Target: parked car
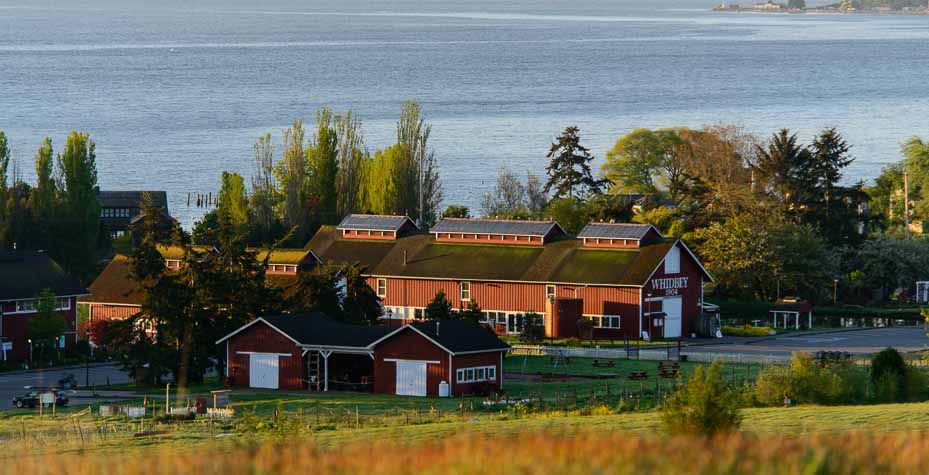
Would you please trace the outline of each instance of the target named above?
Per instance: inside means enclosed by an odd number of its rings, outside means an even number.
[[[13,398],[13,405],[18,408],[22,408],[26,407],[33,408],[37,407],[39,403],[40,394],[50,391],[55,395],[56,402],[54,403],[58,406],[66,406],[70,402],[68,398],[56,390],[32,390],[23,395]]]

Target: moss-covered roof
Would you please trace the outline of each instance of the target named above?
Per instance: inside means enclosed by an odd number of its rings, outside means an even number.
[[[276,249],[271,252],[271,257],[268,263],[277,264],[285,264],[296,265],[301,263],[311,251],[307,249]],[[159,245],[158,250],[166,260],[179,260],[183,259],[183,248],[176,246],[169,246]],[[256,253],[256,257],[258,261],[263,261],[269,251],[261,248],[249,248],[248,250]],[[204,251],[208,248],[201,246],[195,246],[195,249]]]
[[[80,298],[80,302],[102,303],[128,305],[143,305],[143,293],[130,274],[129,260],[127,256],[117,254],[89,287],[90,296]]]
[[[580,241],[572,239],[561,240],[542,246],[495,245],[491,244],[453,244],[436,242],[428,234],[417,234],[392,241],[367,241],[340,238],[334,228],[324,226],[307,244],[324,262],[334,264],[358,262],[366,266],[368,275],[468,280],[511,281],[643,286],[675,242],[663,241],[632,250],[618,249],[582,249]]]

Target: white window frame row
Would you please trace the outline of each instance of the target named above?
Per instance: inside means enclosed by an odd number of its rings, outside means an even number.
[[[421,320],[425,319],[425,307],[413,307],[391,306],[386,306],[384,309],[384,315],[380,318],[396,320]],[[392,313],[391,317],[387,317],[387,311],[391,311]]]
[[[285,264],[269,264],[269,269],[273,272],[290,272],[297,273],[297,265]]]
[[[476,367],[458,368],[456,371],[456,384],[468,384],[482,382],[496,382],[496,366],[490,365],[492,366],[482,366]]]
[[[131,217],[131,212],[130,208],[101,208],[101,218],[127,218]]]
[[[7,314],[23,314],[38,313],[38,303],[39,299],[23,299],[15,301],[15,310],[11,312],[7,312]],[[56,306],[55,311],[67,311],[71,309],[71,301],[70,297],[56,297]]]
[[[594,328],[605,329],[621,329],[621,316],[617,315],[584,315],[585,318],[592,320]]]
[[[483,310],[481,322],[490,325],[502,325],[506,326],[506,334],[519,334],[522,329],[521,327],[525,323],[518,319],[531,312],[504,311],[500,310]],[[537,312],[541,325],[545,326],[545,314]],[[510,317],[515,317],[514,328],[510,328],[508,321]]]

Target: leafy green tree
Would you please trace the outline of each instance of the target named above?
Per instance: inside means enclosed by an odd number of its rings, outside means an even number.
[[[665,431],[671,434],[710,436],[737,430],[741,424],[740,402],[737,393],[729,388],[723,376],[723,365],[719,362],[715,362],[708,367],[698,366],[680,389],[667,397],[662,404],[661,421]]]
[[[341,273],[345,283],[345,291],[342,300],[342,311],[345,321],[373,325],[379,323],[379,319],[383,314],[383,307],[380,299],[368,284],[363,275],[361,266],[357,264],[343,266]]]
[[[302,122],[298,120],[283,132],[283,151],[281,161],[276,165],[274,170],[280,189],[280,197],[278,214],[286,228],[294,231],[296,240],[306,236],[307,231],[307,224],[310,210],[308,204],[309,200],[307,178],[307,155],[309,151],[304,150],[305,135]]]
[[[534,312],[528,312],[523,317],[523,327],[519,337],[522,342],[534,344],[540,342],[545,336],[545,328],[544,328],[542,316]]]
[[[656,132],[640,128],[632,131],[620,138],[606,154],[606,160],[601,169],[601,175],[612,184],[611,193],[644,194],[653,194],[659,192],[658,183],[661,176],[662,164],[668,160],[673,151],[672,145],[666,136],[674,133]]]
[[[874,385],[876,389],[880,400],[887,402],[896,402],[902,400],[907,393],[906,382],[907,365],[900,354],[896,349],[888,347],[878,353],[872,358],[871,365],[871,381]]]
[[[452,305],[449,301],[444,291],[439,290],[436,294],[432,302],[428,304],[425,310],[425,318],[429,320],[444,320],[451,319],[452,315]]]
[[[548,197],[544,189],[544,185],[541,181],[540,177],[528,171],[527,174],[525,187],[526,195],[526,208],[531,219],[542,219],[544,210],[548,203]],[[600,195],[593,195],[595,197]]]
[[[223,171],[221,178],[221,189],[217,198],[217,214],[224,219],[228,220],[233,228],[238,232],[243,233],[247,231],[249,223],[248,200],[245,189],[244,181],[238,173],[231,173]]]
[[[54,251],[61,245],[52,241],[51,237],[55,234],[56,215],[59,205],[57,201],[58,189],[54,176],[54,156],[50,138],[45,137],[43,144],[38,150],[35,159],[35,165],[37,180],[36,187],[32,190],[30,203],[32,216],[33,230],[34,234],[31,238],[29,243],[20,243],[36,249],[50,249]]]
[[[364,141],[361,120],[349,109],[345,114],[337,115],[334,120],[336,128],[337,140],[337,158],[338,172],[336,177],[337,199],[337,220],[341,220],[345,216],[351,213],[359,211],[364,201],[364,176],[365,166],[369,158],[364,150]]]
[[[427,228],[435,222],[443,195],[437,160],[434,151],[429,148],[428,142],[431,132],[431,126],[423,118],[421,105],[413,99],[402,104],[400,118],[397,125],[397,144],[400,158],[394,169],[394,181],[397,193],[396,214],[407,214],[415,219],[421,227]]]
[[[0,129],[0,249],[6,247],[6,243],[7,231],[9,226],[8,217],[9,212],[8,210],[10,198],[9,199],[8,172],[11,155],[6,134]]]
[[[96,191],[97,179],[95,145],[87,133],[73,132],[68,136],[63,150],[57,157],[59,173],[62,177],[62,201],[61,214],[56,221],[68,234],[69,238],[60,242],[61,250],[57,253],[63,265],[77,275],[86,278],[90,278],[95,266],[99,233],[101,229],[100,212]]]
[[[399,145],[395,145],[382,150],[377,150],[373,158],[366,166],[363,196],[364,196],[364,209],[368,212],[376,214],[401,214],[407,211],[400,211],[398,184],[398,179],[402,178],[399,169],[402,158],[401,150]]]
[[[283,229],[275,213],[277,198],[274,170],[273,145],[270,133],[258,138],[254,146],[255,172],[251,180],[251,192],[248,198],[249,218],[251,233],[250,241],[258,243],[269,243],[283,234]]]
[[[482,212],[485,217],[492,218],[528,218],[527,196],[525,187],[517,176],[505,167],[500,169],[495,188],[485,194],[482,200]]]
[[[212,209],[203,215],[200,219],[196,221],[192,230],[191,235],[192,242],[196,245],[203,246],[212,246],[218,241],[217,230],[219,226],[219,214],[217,209]]]
[[[883,302],[896,288],[908,288],[916,281],[922,279],[929,264],[929,239],[919,238],[909,240],[894,236],[882,235],[864,242],[851,257],[847,257],[841,261],[845,266],[845,275],[856,273],[856,285],[865,291],[871,293],[874,300]]]
[[[588,202],[575,198],[555,198],[550,201],[547,206],[544,213],[546,217],[558,222],[569,234],[577,234],[589,221],[590,211],[588,207]]]
[[[590,154],[589,150],[580,143],[579,127],[569,126],[565,130],[551,146],[547,156],[551,161],[546,169],[549,178],[544,188],[545,193],[552,192],[554,198],[567,198],[571,199],[599,193],[603,182],[592,177],[590,163],[594,157]]]
[[[57,299],[50,289],[44,289],[38,297],[37,308],[37,314],[28,321],[28,335],[32,342],[33,359],[42,362],[46,361],[53,357],[56,353],[58,338],[69,330],[66,320],[57,310]]]
[[[338,200],[337,177],[339,172],[338,165],[338,144],[339,140],[334,117],[331,109],[325,108],[317,111],[317,127],[316,134],[306,152],[306,158],[308,174],[308,186],[309,194],[317,198],[320,219],[322,224],[337,224],[339,218],[338,213]]]
[[[455,205],[449,205],[446,209],[442,214],[442,218],[470,218],[470,211],[467,206]]]

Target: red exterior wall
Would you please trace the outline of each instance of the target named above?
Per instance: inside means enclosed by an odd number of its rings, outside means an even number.
[[[91,321],[97,320],[124,319],[128,318],[141,311],[141,306],[118,305],[114,305],[91,303],[89,306],[90,317]]]
[[[441,381],[450,382],[449,371],[449,354],[445,351],[412,329],[407,329],[380,343],[375,349],[374,374],[374,393],[396,394],[396,363],[385,359],[438,361],[438,364],[427,364],[427,396],[439,396],[439,385]]]
[[[34,313],[9,313],[16,311],[15,302],[0,302],[0,314],[2,314],[2,323],[0,323],[0,331],[2,331],[2,342],[13,342],[13,349],[7,352],[8,361],[28,361],[30,354],[28,339],[28,322],[38,314]],[[57,312],[64,317],[68,325],[68,331],[65,335],[65,351],[76,343],[77,297],[70,297],[70,310]]]
[[[694,330],[698,318],[702,310],[700,307],[702,296],[703,274],[699,267],[698,263],[691,258],[688,252],[681,247],[680,272],[675,274],[665,274],[664,265],[660,265],[655,273],[642,290],[643,296],[643,313],[661,311],[661,304],[657,302],[650,303],[645,301],[650,293],[653,298],[681,295],[683,299],[682,308],[682,337],[689,337]],[[680,278],[687,277],[687,284],[685,288],[677,289],[662,289],[656,286],[655,280],[670,278]]]
[[[631,249],[640,247],[640,243],[638,240],[630,239],[616,239],[594,238],[585,238],[583,242],[584,247],[595,248],[610,248]]]
[[[521,245],[529,245],[540,246],[544,244],[543,237],[535,236],[500,235],[488,234],[460,233],[434,233],[436,242],[463,243],[487,243],[498,244]]]
[[[396,233],[392,231],[372,231],[366,230],[344,229],[342,231],[342,237],[348,239],[380,240],[396,240]]]
[[[460,355],[452,357],[452,379],[456,378],[458,368],[464,368],[486,366],[492,366],[496,367],[496,382],[493,383],[497,389],[501,388],[503,383],[503,372],[501,364],[501,356],[504,353],[500,351],[465,355]],[[487,386],[491,382],[464,383],[460,383],[449,381],[451,394],[456,396],[463,395],[472,394],[478,387],[482,388]]]
[[[305,389],[303,374],[305,366],[301,355],[302,351],[295,343],[285,336],[260,321],[227,340],[228,347],[229,381],[233,387],[249,388],[249,355],[237,353],[240,352],[273,353],[287,354],[291,356],[279,356],[279,389]]]

